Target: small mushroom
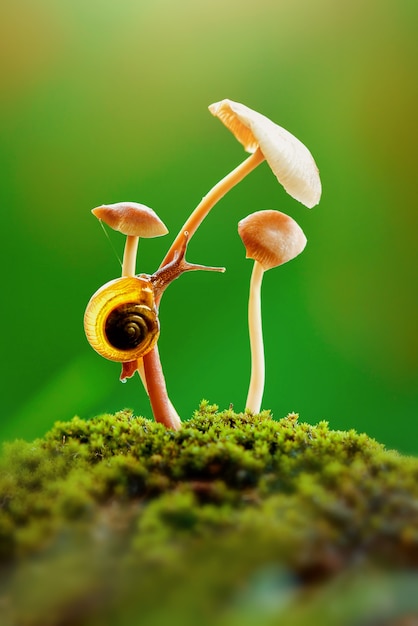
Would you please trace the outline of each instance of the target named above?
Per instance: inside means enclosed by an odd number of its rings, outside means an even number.
[[[239,222],[238,231],[246,250],[246,257],[255,260],[250,285],[248,315],[251,357],[251,375],[249,389],[245,407],[255,414],[260,411],[264,388],[265,370],[261,309],[261,287],[263,275],[265,271],[282,264],[294,258],[302,252],[306,244],[306,238],[302,230],[294,220],[285,214],[274,210],[266,210],[251,214]]]
[[[161,236],[167,234],[168,230],[162,221],[152,209],[142,204],[131,202],[120,202],[114,204],[106,205],[102,205],[93,209],[92,212],[98,219],[103,221],[109,226],[127,236],[124,252],[122,268],[122,276],[135,276],[135,271],[137,250],[140,237],[147,238],[151,238]]]
[[[181,243],[183,231],[189,231],[189,239],[215,204],[232,188],[261,163],[266,160],[276,177],[290,195],[309,208],[317,204],[321,195],[321,184],[317,167],[313,158],[306,146],[290,133],[266,117],[242,104],[226,99],[209,106],[209,111],[223,122],[251,155],[211,189],[188,218],[169,250],[162,264],[163,265],[171,261]]]
[[[103,221],[109,226],[127,236],[122,263],[122,277],[131,277],[135,275],[136,259],[139,237],[152,238],[167,234],[168,230],[162,221],[152,209],[142,204],[131,202],[121,202],[97,207],[91,211],[98,219]],[[146,391],[150,397],[151,405],[166,406],[165,419],[165,426],[175,429],[180,428],[180,418],[168,397],[161,365],[158,356],[158,351],[154,351],[156,356],[153,362],[152,376],[158,380],[158,385],[155,381],[151,385],[147,384],[151,376],[150,371],[147,378],[144,368],[143,357],[130,361],[122,362],[121,380],[124,381],[134,375],[137,370]]]

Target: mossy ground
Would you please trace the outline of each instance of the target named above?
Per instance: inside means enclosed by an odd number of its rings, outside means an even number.
[[[260,415],[238,414],[204,404],[179,432],[169,431],[151,421],[123,412],[86,421],[78,418],[56,425],[45,437],[31,443],[18,441],[5,445],[0,467],[0,548],[1,562],[0,613],[2,626],[129,625],[179,624],[264,625],[282,623],[298,626],[316,623],[335,625],[394,623],[403,616],[418,615],[418,573],[418,460],[389,451],[362,433],[329,430],[326,422],[313,426],[299,422],[296,414],[275,422],[266,411]]]

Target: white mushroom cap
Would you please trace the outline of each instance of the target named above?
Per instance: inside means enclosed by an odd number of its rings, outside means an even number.
[[[263,115],[241,104],[226,99],[209,106],[210,112],[221,120],[242,144],[247,152],[253,153],[259,148],[279,181],[291,196],[309,208],[318,204],[321,194],[321,184],[318,169],[310,152],[303,143],[286,130],[279,126]]]
[[[112,228],[128,236],[137,236],[143,238],[149,238],[161,236],[167,234],[168,230],[164,224],[152,209],[144,205],[133,202],[122,202],[114,204],[102,205],[93,209],[92,212],[98,219],[102,220]]]
[[[274,210],[265,210],[250,214],[238,223],[238,231],[246,249],[246,258],[250,258],[260,263],[265,270],[278,266],[294,258],[302,252],[306,245],[307,240],[301,228],[292,218],[285,214]]]

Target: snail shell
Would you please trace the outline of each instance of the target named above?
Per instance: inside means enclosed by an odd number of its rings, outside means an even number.
[[[155,305],[152,284],[148,278],[135,276],[119,278],[111,281],[102,286],[92,297],[87,306],[84,317],[84,325],[86,336],[93,349],[106,359],[119,362],[127,362],[140,358],[152,349],[157,341],[159,334],[159,322]]]

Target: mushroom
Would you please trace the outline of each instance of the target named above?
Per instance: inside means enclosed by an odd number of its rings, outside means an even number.
[[[283,213],[273,210],[265,210],[250,214],[238,223],[238,231],[246,250],[246,258],[254,259],[254,265],[250,285],[248,316],[251,356],[251,375],[246,407],[253,413],[259,413],[264,389],[265,371],[261,310],[261,287],[263,275],[266,270],[276,267],[294,258],[302,252],[306,244],[306,238],[301,228],[292,218]]]
[[[131,202],[121,202],[102,206],[92,209],[92,213],[99,219],[115,230],[119,231],[127,237],[125,245],[122,266],[122,277],[130,277],[135,275],[137,250],[140,237],[151,238],[167,234],[168,230],[162,221],[152,209],[142,204]],[[127,361],[122,364],[121,380],[125,381],[134,374],[137,369],[146,390],[147,388],[143,369],[142,358],[137,361]]]
[[[318,204],[321,194],[321,185],[317,166],[310,152],[304,144],[289,132],[263,115],[241,104],[226,99],[214,104],[210,105],[209,109],[213,115],[217,116],[242,144],[247,152],[254,153],[259,149],[273,172],[288,194],[309,208]]]
[[[242,163],[214,186],[202,200],[187,220],[167,253],[162,265],[170,262],[181,244],[182,234],[185,230],[189,232],[189,240],[212,208],[226,193],[261,163],[266,160],[275,175],[288,193],[310,209],[319,202],[321,193],[321,184],[317,167],[313,158],[306,146],[290,133],[266,117],[242,104],[226,99],[209,106],[209,111],[215,116],[219,118],[251,155]]]
[[[135,271],[137,250],[140,237],[149,238],[161,236],[168,233],[168,229],[154,211],[145,205],[133,202],[121,202],[112,204],[99,206],[92,210],[93,214],[112,228],[127,236],[122,263],[122,277],[135,277]],[[148,377],[146,374],[142,357],[132,361],[122,362],[121,380],[124,381],[138,372],[145,389],[149,396],[155,414],[154,407],[165,406],[165,426],[175,429],[180,428],[180,418],[168,397],[161,365],[158,354],[156,349],[153,361],[153,370],[148,372]],[[148,384],[152,377],[154,382]]]
[[[122,276],[135,276],[135,271],[137,250],[140,237],[147,238],[151,238],[161,236],[167,234],[168,230],[162,221],[152,209],[142,204],[131,202],[121,202],[107,205],[102,205],[93,209],[92,212],[98,219],[103,221],[109,226],[127,236],[124,252],[122,267]]]

